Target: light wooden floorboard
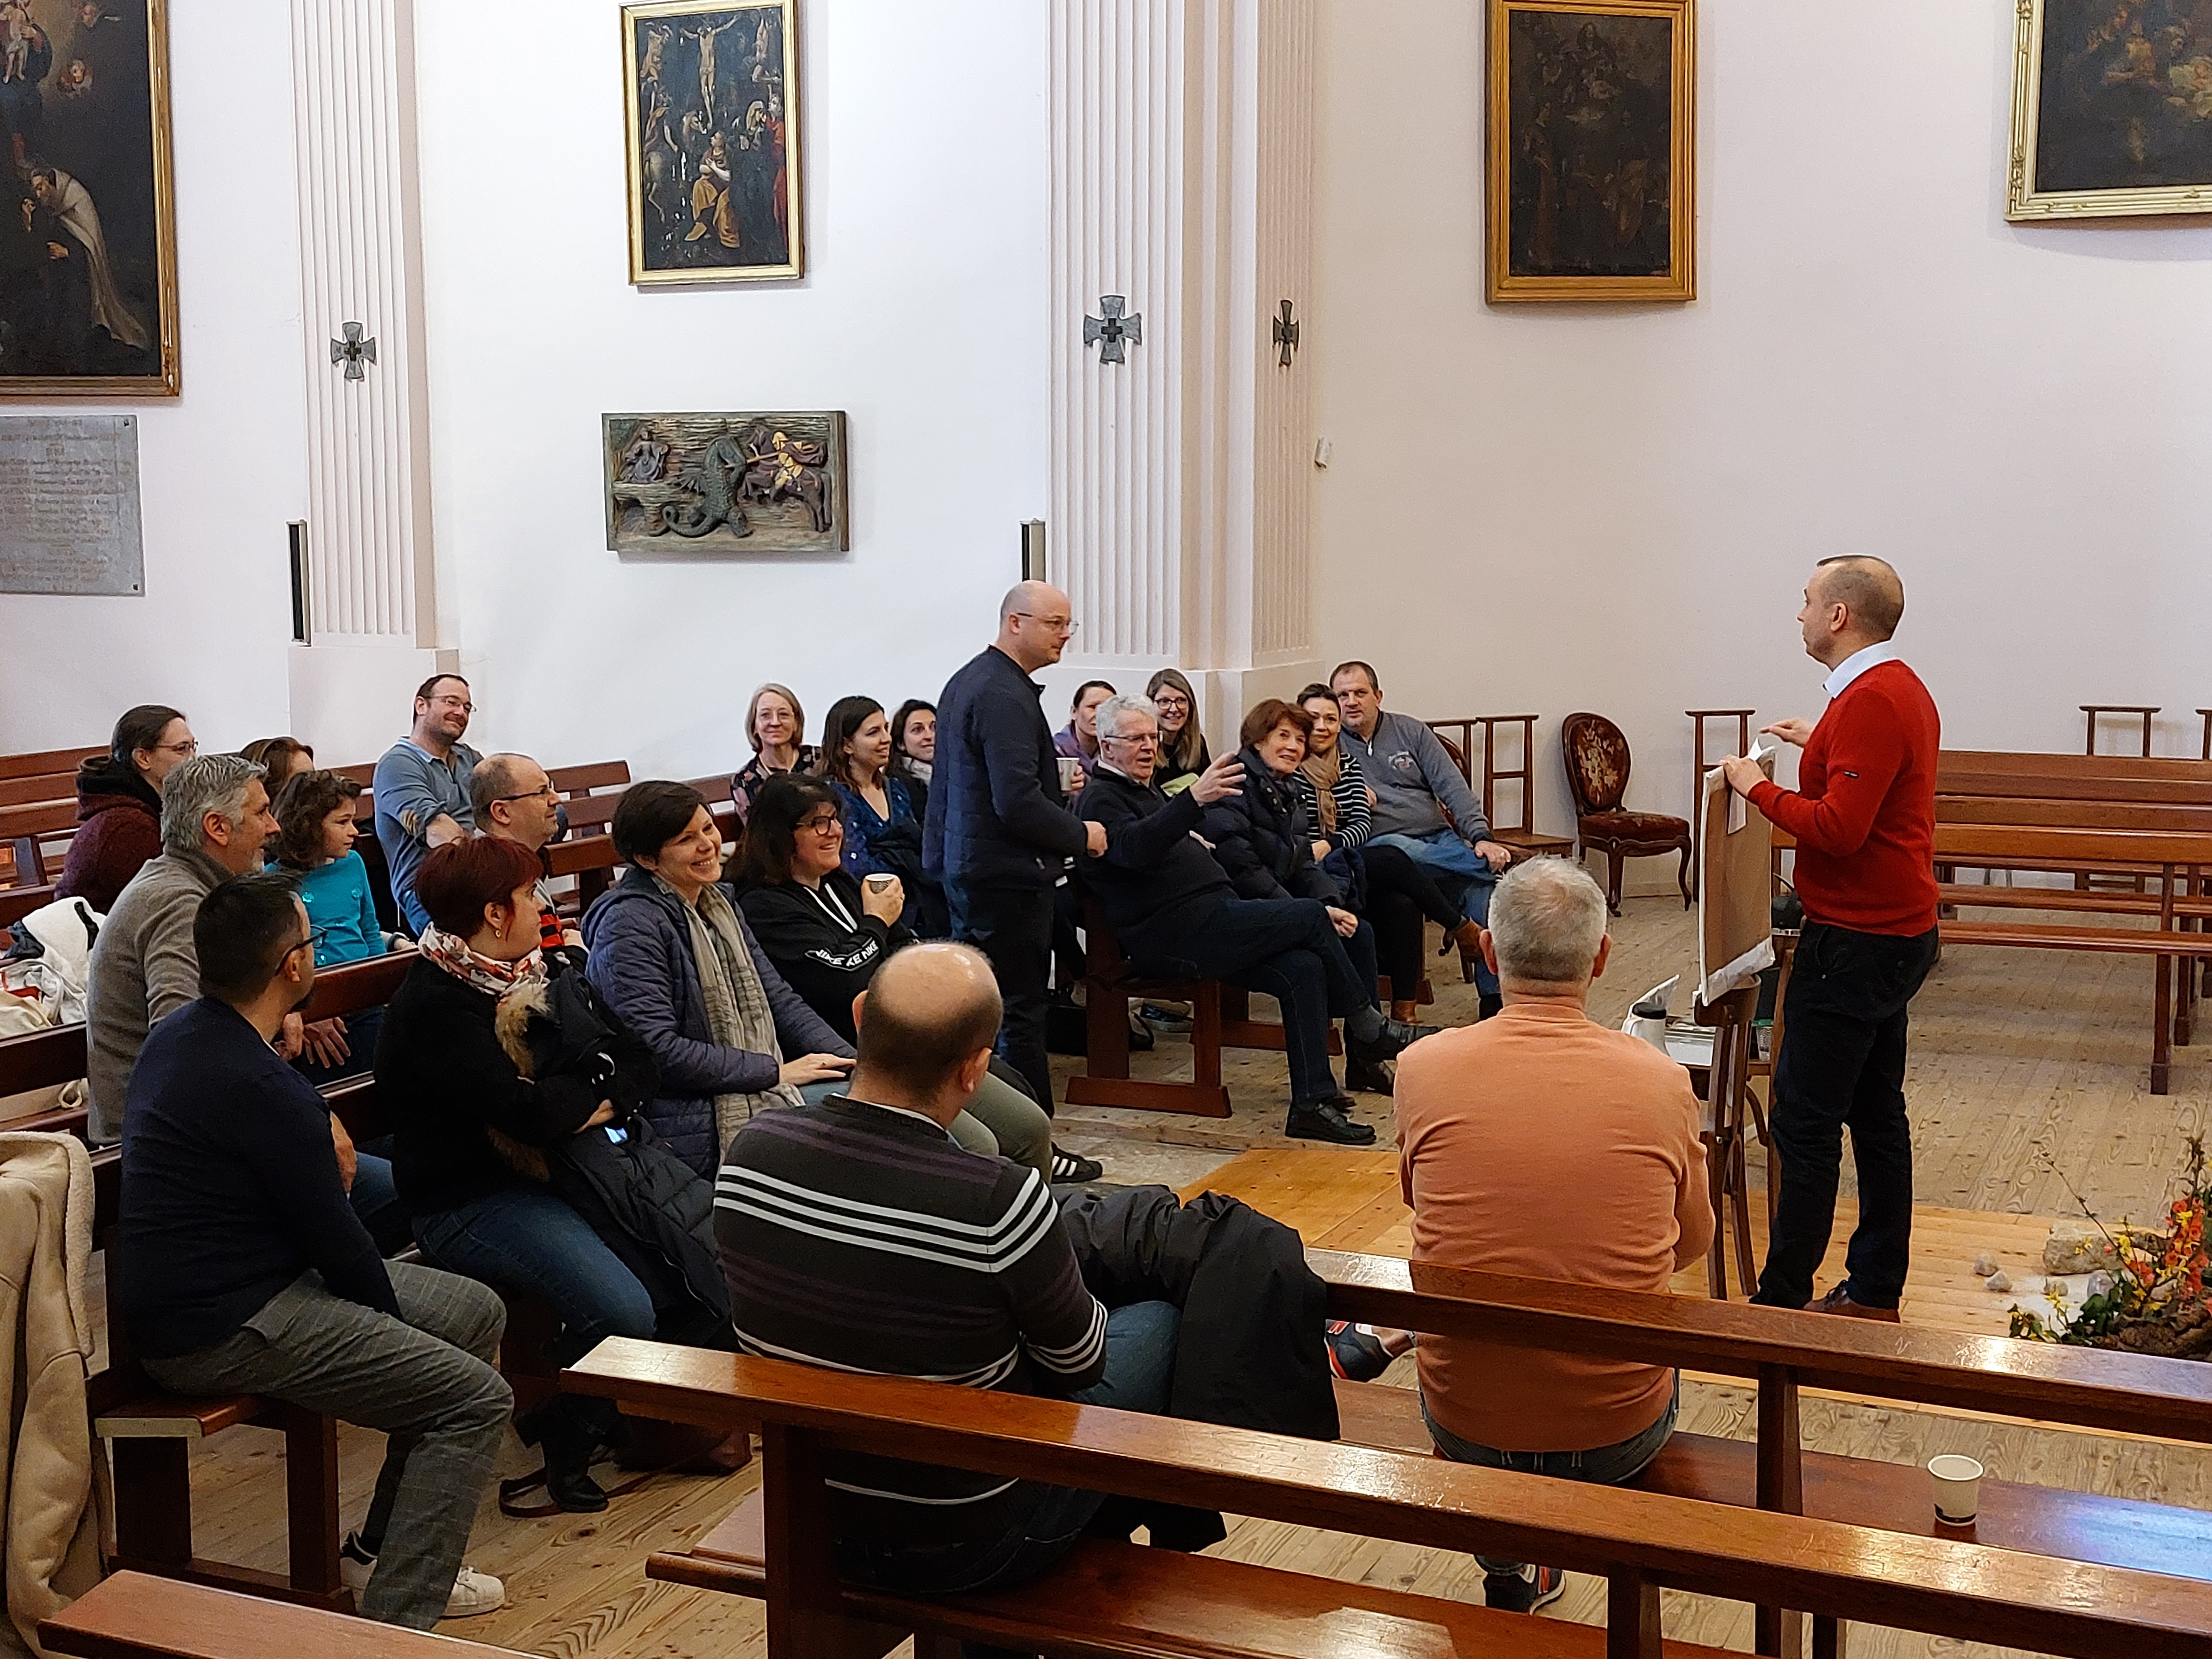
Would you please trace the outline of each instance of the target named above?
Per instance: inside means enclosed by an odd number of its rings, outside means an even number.
[[[2059,1170],[2108,1215],[2157,1213],[2188,1135],[2203,1133],[2212,1101],[2212,1042],[2177,1053],[2172,1096],[2148,1093],[2149,969],[2136,961],[1982,948],[1950,953],[1916,1003],[1909,1088],[1914,1109],[1917,1247],[1906,1316],[1958,1329],[2002,1332],[2004,1306],[1966,1272],[1977,1249],[1993,1249],[2019,1279],[2032,1266],[2051,1217],[2073,1212]],[[764,1650],[758,1603],[644,1581],[643,1559],[654,1549],[681,1547],[735,1507],[757,1481],[753,1469],[730,1477],[665,1476],[600,1516],[511,1522],[487,1498],[471,1559],[507,1581],[511,1604],[496,1615],[445,1625],[447,1632],[559,1659],[709,1654],[752,1659]],[[1316,1151],[1281,1137],[1285,1072],[1279,1054],[1237,1053],[1224,1067],[1236,1110],[1224,1121],[1089,1108],[1062,1109],[1058,1139],[1108,1161],[1109,1180],[1231,1186],[1322,1244],[1403,1253],[1407,1218],[1398,1203],[1388,1100],[1363,1096],[1361,1115],[1382,1131],[1381,1152]],[[1966,1450],[2013,1478],[2212,1508],[2212,1451],[2063,1431],[1983,1418],[1820,1397],[1804,1404],[1806,1442],[1819,1449],[1917,1462],[1941,1450]],[[197,1450],[193,1466],[203,1553],[277,1569],[283,1559],[281,1449],[273,1434],[237,1429]],[[1220,1552],[1327,1575],[1480,1600],[1481,1576],[1469,1558],[1239,1519]],[[1609,973],[1593,993],[1593,1015],[1614,1023],[1634,996],[1670,974],[1692,972],[1690,920],[1675,901],[1630,899]],[[1666,1618],[1671,1635],[1748,1650],[1748,1609],[1669,1594]],[[1734,1386],[1692,1379],[1684,1388],[1684,1427],[1749,1438],[1751,1396]],[[1862,1628],[1851,1633],[1856,1659],[1918,1659],[1999,1651]],[[349,1525],[365,1510],[382,1437],[343,1429],[344,1513]],[[1449,958],[1434,962],[1435,1024],[1471,1020],[1476,1000]],[[1170,1036],[1134,1061],[1139,1075],[1188,1074],[1188,1045]],[[1603,1620],[1601,1585],[1578,1578],[1552,1613],[1595,1624]],[[535,1458],[510,1439],[501,1474],[522,1473]],[[1836,1249],[1847,1234],[1852,1188],[1847,1164]],[[1701,1266],[1680,1286],[1702,1291]],[[1390,1379],[1410,1382],[1408,1361]]]

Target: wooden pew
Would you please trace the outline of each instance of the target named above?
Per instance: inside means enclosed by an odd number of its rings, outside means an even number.
[[[78,828],[76,803],[72,800],[0,807],[0,845],[5,845],[12,860],[12,884],[20,887],[50,884],[60,875],[66,848]]]
[[[2212,1444],[2212,1369],[2203,1364],[1996,1339],[1674,1296],[1616,1291],[1309,1248],[1306,1261],[1327,1285],[1329,1316],[1434,1334],[1476,1338],[1743,1377],[1758,1388],[1756,1443],[1677,1432],[1634,1485],[1680,1498],[1796,1513],[1926,1536],[1959,1535],[1935,1522],[1925,1472],[1912,1466],[1803,1452],[1799,1432],[1799,1392],[1814,1387],[1913,1404],[1957,1407],[2165,1439]],[[2081,1494],[1985,1476],[1975,1538],[2010,1550],[2212,1581],[2212,1514],[2178,1506]],[[1424,1451],[1431,1445],[1415,1392],[1381,1384],[1337,1383],[1344,1438],[1360,1443]],[[1777,1610],[1761,1610],[1759,1652],[1793,1651]]]
[[[510,1650],[351,1618],[318,1608],[276,1606],[256,1597],[127,1571],[115,1573],[39,1627],[40,1641],[48,1651],[83,1659],[316,1659],[341,1653],[363,1659],[505,1659]]]
[[[711,1426],[762,1422],[766,1474],[761,1498],[685,1553],[652,1556],[647,1576],[766,1600],[770,1657],[882,1654],[909,1632],[1085,1656],[1190,1653],[1360,1659],[1577,1655],[1648,1659],[1715,1652],[1661,1639],[1657,1592],[1663,1587],[2057,1655],[2195,1654],[2212,1638],[2212,1586],[2137,1571],[2036,1558],[1960,1539],[1914,1537],[1779,1512],[1747,1522],[1729,1508],[1632,1489],[1595,1487],[1381,1449],[1327,1443],[1037,1399],[611,1339],[562,1376],[566,1387]],[[840,1583],[834,1571],[822,1452],[846,1448],[1445,1549],[1529,1559],[1608,1578],[1608,1622],[1604,1631],[1239,1563],[1089,1539],[1045,1575],[1005,1590],[924,1599]]]

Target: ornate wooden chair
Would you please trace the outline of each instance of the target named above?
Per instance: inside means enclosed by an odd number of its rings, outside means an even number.
[[[1613,914],[1619,915],[1623,861],[1630,858],[1679,854],[1678,881],[1687,908],[1692,900],[1689,878],[1692,845],[1690,823],[1681,817],[1628,811],[1622,805],[1631,772],[1631,751],[1625,736],[1613,722],[1595,714],[1578,713],[1567,717],[1561,730],[1566,775],[1577,813],[1577,832],[1583,852],[1601,852],[1608,857],[1607,901]]]

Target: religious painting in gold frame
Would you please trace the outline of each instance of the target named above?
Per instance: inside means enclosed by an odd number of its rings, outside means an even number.
[[[0,399],[176,397],[180,390],[178,280],[165,0],[0,0]]]
[[[659,0],[622,7],[626,100],[629,281],[640,286],[793,279],[804,274],[797,0]]]
[[[1695,297],[1695,0],[1489,0],[1487,106],[1487,298],[1492,301],[1688,301]]]
[[[2012,139],[2006,215],[2014,222],[2212,213],[2212,7],[2161,0],[2020,0],[2014,52]]]

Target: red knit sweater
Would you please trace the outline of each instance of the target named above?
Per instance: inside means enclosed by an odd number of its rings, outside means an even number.
[[[1938,895],[1932,860],[1940,721],[1933,699],[1916,674],[1901,661],[1890,660],[1865,670],[1830,704],[1804,748],[1795,793],[1762,781],[1749,794],[1753,804],[1797,841],[1795,881],[1808,920],[1863,933],[1910,937],[1936,927]]]

